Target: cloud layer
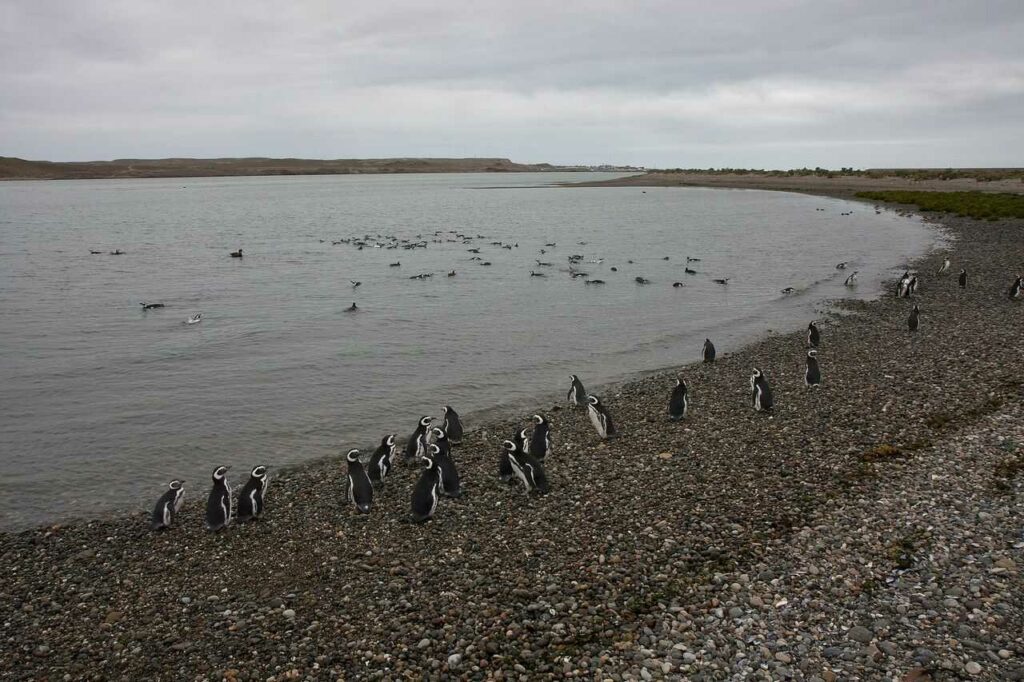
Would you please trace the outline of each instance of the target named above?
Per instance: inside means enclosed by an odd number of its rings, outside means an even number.
[[[0,0],[0,154],[59,160],[178,156],[380,157],[385,156],[506,156],[522,162],[611,163],[688,167],[901,166],[1024,166],[1024,4],[1014,1],[726,2],[621,1],[553,2],[412,2],[346,3],[78,1],[71,3]]]

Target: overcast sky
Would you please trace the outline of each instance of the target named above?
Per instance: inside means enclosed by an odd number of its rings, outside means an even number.
[[[1024,162],[1024,0],[899,0],[832,2],[825,0],[756,0],[707,2],[602,0],[388,1],[347,2],[0,0],[0,155],[59,160],[196,156],[288,156],[314,158],[421,156],[500,156],[523,162],[636,164],[657,167],[1023,166]]]

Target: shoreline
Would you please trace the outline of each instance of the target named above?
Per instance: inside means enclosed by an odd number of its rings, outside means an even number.
[[[906,301],[836,302],[842,313],[823,318],[822,388],[810,392],[802,386],[803,332],[769,334],[707,365],[683,365],[691,390],[691,415],[679,424],[664,421],[672,371],[648,372],[602,397],[624,429],[620,438],[599,444],[583,413],[550,410],[556,451],[547,465],[553,493],[529,500],[497,483],[498,444],[522,418],[467,424],[467,439],[455,452],[467,496],[440,502],[435,522],[422,527],[402,523],[415,473],[400,467],[368,518],[356,518],[342,503],[340,457],[286,471],[270,486],[268,519],[212,537],[202,530],[200,508],[209,482],[190,482],[179,528],[153,535],[141,513],[0,534],[0,552],[12,575],[0,592],[10,644],[0,664],[15,677],[79,675],[285,679],[292,669],[301,677],[489,676],[655,678],[746,676],[760,670],[795,679],[874,679],[928,666],[938,678],[1014,679],[1024,675],[1024,543],[1021,535],[1022,476],[999,478],[1000,462],[1024,454],[1002,446],[1011,438],[1024,442],[1019,371],[1023,307],[1005,299],[1010,273],[1024,261],[1024,220],[984,222],[952,217],[942,222],[958,240],[920,258],[922,329],[911,342],[905,329]],[[774,416],[754,414],[747,404],[747,378],[753,364],[766,370],[778,397]],[[949,250],[973,275],[967,291],[933,274]],[[961,580],[978,557],[950,541],[967,537],[984,547],[990,562]]]

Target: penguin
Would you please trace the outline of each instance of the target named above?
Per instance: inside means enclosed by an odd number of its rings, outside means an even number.
[[[362,282],[360,281],[350,280],[350,282],[353,288],[357,288],[357,287],[361,286]]]
[[[232,502],[230,492],[230,487],[225,476],[230,467],[218,466],[212,474],[213,486],[208,498],[206,513],[206,527],[214,533],[227,527],[231,523]]]
[[[817,348],[820,343],[820,332],[814,321],[811,321],[808,326],[807,339],[807,347]]]
[[[730,278],[715,278],[717,279],[713,279],[713,282],[723,285],[728,285],[728,282]]]
[[[591,394],[588,398],[588,415],[598,434],[602,439],[606,439],[617,434],[617,430],[611,417],[605,407],[600,401],[599,397]]]
[[[702,358],[704,363],[715,363],[716,351],[714,344],[706,337],[702,351]]]
[[[243,256],[243,251],[240,247],[238,250],[230,253],[231,258],[242,258]]]
[[[445,405],[443,409],[443,417],[441,427],[447,435],[447,439],[454,445],[460,444],[463,437],[463,426],[460,418],[456,411],[449,405]]]
[[[370,479],[359,459],[359,449],[351,449],[346,456],[346,461],[348,466],[347,475],[347,501],[355,506],[357,512],[361,514],[369,514],[372,505],[373,489]]]
[[[945,258],[943,262],[937,271],[937,275],[941,275],[948,271],[949,267],[950,267],[951,263],[949,258]]]
[[[1022,296],[1022,287],[1024,287],[1024,279],[1018,275],[1008,291],[1008,297],[1012,300],[1020,299]]]
[[[183,481],[175,479],[168,484],[168,489],[159,499],[153,511],[151,522],[151,529],[157,531],[170,528],[183,503],[184,495]]]
[[[157,309],[164,308],[166,304],[160,303],[146,303],[142,302],[144,303],[140,303],[144,311],[147,310]]]
[[[685,285],[681,282],[676,281],[678,282],[673,282],[672,286],[675,288],[680,288],[684,286]]]
[[[767,380],[763,372],[759,369],[755,368],[750,379],[752,398],[752,405],[756,411],[770,411],[773,406],[773,398],[771,390]]]
[[[907,288],[907,296],[914,295],[919,284],[919,281],[916,275],[911,277],[908,283]]]
[[[508,459],[516,477],[522,482],[526,493],[536,491],[543,495],[549,493],[549,487],[545,473],[539,460],[531,454],[520,451],[511,441],[504,441],[504,446],[508,455]]]
[[[966,288],[967,282],[967,278],[968,278],[966,269],[961,269],[958,278],[958,284],[961,289]]]
[[[431,417],[425,416],[419,420],[417,428],[409,438],[406,445],[404,455],[404,459],[406,463],[412,462],[424,455],[426,442],[425,437],[427,429],[430,425],[431,421]]]
[[[512,439],[503,441],[501,454],[499,460],[499,479],[506,483],[512,480],[515,474],[510,461],[510,454],[521,453],[524,451],[524,444],[521,438],[519,431],[515,431]]]
[[[785,295],[790,295],[796,293],[796,289],[795,288],[790,286],[785,288],[781,290],[781,293]]]
[[[905,271],[897,283],[896,297],[901,298],[905,298],[909,296],[909,289],[910,277],[909,272]]]
[[[414,487],[411,504],[412,519],[413,523],[423,523],[431,520],[436,509],[438,500],[439,475],[438,466],[428,453],[421,458],[424,467],[420,477]]]
[[[568,394],[568,402],[575,407],[581,407],[587,404],[587,394],[583,385],[576,374],[570,375],[571,385]]]
[[[355,312],[359,310],[358,305],[354,302],[353,302],[350,307],[346,308],[344,312]]]
[[[202,313],[196,313],[191,315],[185,323],[189,325],[199,324],[202,320]]]
[[[849,275],[844,282],[844,286],[851,287],[855,286],[858,273],[858,271],[855,271]]]
[[[459,477],[451,452],[450,444],[442,429],[433,429],[442,433],[436,435],[436,441],[428,446],[428,450],[438,469],[440,490],[448,497],[456,498],[462,496]]]
[[[676,385],[671,394],[668,409],[669,418],[673,421],[677,421],[685,418],[688,408],[687,385],[681,376],[676,379]]]
[[[911,333],[913,333],[917,331],[919,327],[919,310],[918,305],[915,304],[909,316],[908,321],[908,328]]]
[[[265,495],[269,483],[269,479],[266,466],[258,465],[251,470],[250,478],[243,487],[239,495],[238,506],[236,517],[237,521],[242,522],[253,520],[258,520],[265,510]]]
[[[688,267],[684,267],[684,271],[686,274],[693,275],[697,274],[697,271],[692,269]]]
[[[846,268],[848,264],[848,262],[840,262],[835,266],[837,270],[838,269],[841,270]]]
[[[542,461],[551,453],[550,424],[544,416],[536,413],[532,418],[534,426],[529,442],[529,447],[528,452],[536,458]]]
[[[812,349],[807,352],[806,359],[805,384],[808,386],[818,386],[821,382],[821,376],[820,369],[817,358],[817,351]]]
[[[394,464],[394,457],[397,451],[396,438],[394,434],[389,434],[382,438],[381,443],[372,455],[368,467],[368,475],[372,483],[383,486],[385,479],[390,472]]]

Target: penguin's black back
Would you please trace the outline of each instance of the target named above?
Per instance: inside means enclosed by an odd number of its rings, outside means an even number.
[[[366,472],[361,463],[358,461],[348,463],[349,494],[352,502],[359,513],[369,513],[372,504],[373,492],[373,488],[370,480]]]
[[[229,491],[226,482],[222,480],[215,482],[208,499],[206,513],[206,525],[211,531],[216,531],[226,527],[230,519],[231,504]]]
[[[686,406],[686,395],[687,389],[685,383],[681,383],[674,388],[670,397],[669,406],[669,416],[673,419],[680,419],[685,416]]]
[[[238,521],[246,521],[257,517],[261,514],[263,507],[262,483],[258,478],[250,476],[250,478],[240,491],[238,503],[237,516]]]
[[[173,508],[176,495],[176,491],[170,488],[158,499],[151,518],[151,528],[154,530],[159,530],[170,526],[165,521],[165,509],[168,517],[173,522],[174,511]]]
[[[449,408],[446,414],[441,427],[446,433],[448,438],[452,443],[456,444],[460,443],[463,437],[463,427],[459,415],[453,410]]]
[[[764,411],[772,409],[773,405],[773,395],[769,383],[763,374],[756,378],[755,382],[756,386],[760,391],[761,396],[760,400],[761,410]]]
[[[820,368],[817,359],[812,357],[807,357],[807,367],[805,375],[805,380],[808,385],[817,385],[821,383],[821,379]]]
[[[704,363],[714,363],[716,356],[716,350],[713,343],[708,339],[706,339],[703,348],[702,355]]]
[[[548,481],[543,466],[540,461],[531,454],[522,454],[520,460],[534,489],[543,494],[547,494],[550,490]]]
[[[450,497],[459,497],[461,494],[460,482],[457,470],[449,448],[441,449],[436,455],[436,467],[437,467],[444,494]]]
[[[542,460],[547,456],[549,447],[549,425],[546,420],[539,424],[535,424],[530,440],[529,452],[538,459]]]
[[[436,464],[422,472],[414,488],[411,508],[413,522],[422,523],[431,519],[437,503],[438,470]]]

